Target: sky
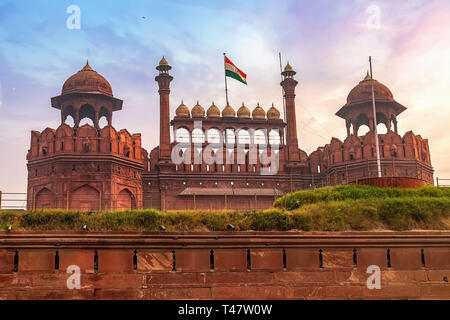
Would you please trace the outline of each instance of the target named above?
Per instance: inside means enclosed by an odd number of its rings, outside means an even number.
[[[26,155],[30,142],[30,131],[59,127],[61,114],[50,106],[50,98],[59,95],[64,81],[83,67],[88,58],[91,67],[110,81],[115,97],[124,100],[123,110],[113,114],[113,126],[118,130],[126,127],[132,133],[142,133],[143,146],[150,152],[159,142],[159,101],[155,67],[163,55],[172,67],[171,102],[171,116],[182,100],[191,108],[198,102],[206,108],[214,101],[221,109],[225,106],[223,52],[247,75],[248,86],[230,79],[228,83],[230,104],[237,109],[243,102],[252,110],[258,102],[266,110],[273,104],[282,110],[278,52],[282,53],[283,65],[288,61],[297,72],[296,106],[299,146],[309,154],[335,137],[345,140],[346,130],[344,121],[333,114],[345,104],[349,91],[363,79],[368,68],[368,56],[372,55],[375,78],[390,88],[396,100],[408,109],[397,118],[401,135],[410,130],[429,140],[435,177],[450,178],[450,105],[450,0],[373,1],[357,0],[301,1],[297,0],[195,1],[177,1],[51,0],[0,0],[0,190],[4,192],[26,192]],[[67,28],[67,20],[73,23],[71,5],[80,8],[80,29]]]

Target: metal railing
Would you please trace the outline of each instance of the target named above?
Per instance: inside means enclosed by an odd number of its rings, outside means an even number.
[[[1,192],[0,190],[0,208],[2,209],[13,210],[25,210],[27,207],[27,193],[19,193]]]
[[[109,210],[140,209],[137,205],[138,201],[134,197],[127,199],[122,199],[120,194],[110,194],[102,193],[92,197],[87,196],[73,195],[65,193],[57,196],[53,196],[42,199],[36,199],[36,196],[29,198],[27,193],[9,192],[0,192],[0,209],[5,210],[27,210],[27,208],[40,209],[52,209],[56,208],[86,211],[101,211],[102,209]],[[140,199],[146,200],[151,197],[151,193],[140,193]]]
[[[439,187],[450,187],[450,179],[446,179],[438,178],[437,176],[436,181],[436,186]]]

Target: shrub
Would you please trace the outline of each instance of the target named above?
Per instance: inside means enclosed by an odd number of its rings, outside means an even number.
[[[300,207],[303,205],[325,201],[353,200],[362,199],[375,199],[398,198],[402,197],[407,198],[420,198],[424,197],[439,198],[446,198],[450,197],[450,188],[439,188],[431,186],[427,186],[419,188],[385,188],[362,185],[341,185],[334,187],[326,187],[309,190],[304,190],[293,192],[279,198],[274,202],[274,206],[280,208],[285,208],[288,210],[292,210]]]
[[[248,211],[172,211],[162,212],[154,209],[117,211],[107,211],[95,213],[59,210],[17,211],[0,211],[0,227],[3,231],[10,225],[16,230],[82,230],[83,225],[87,224],[89,231],[160,231],[162,225],[169,231],[228,231],[230,223],[236,230],[277,231],[297,230],[314,231],[372,230],[377,229],[406,230],[417,229],[450,229],[450,189],[427,187],[416,189],[379,188],[367,186],[354,186],[348,185],[295,192],[279,199],[274,203],[278,208]]]

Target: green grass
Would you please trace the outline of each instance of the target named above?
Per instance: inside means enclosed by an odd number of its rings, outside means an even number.
[[[406,230],[419,229],[450,230],[450,189],[431,187],[426,187],[415,189],[383,188],[364,186],[347,185],[347,186],[330,187],[294,192],[276,200],[273,208],[265,210],[243,211],[172,211],[162,212],[154,209],[125,211],[108,211],[93,213],[60,210],[14,211],[0,211],[0,230],[6,230],[11,224],[13,231],[30,230],[48,231],[65,230],[81,231],[85,224],[90,231],[160,231],[163,225],[167,231],[227,231],[230,224],[234,226],[235,230],[276,231],[300,230],[307,231],[384,230]]]
[[[304,205],[326,201],[343,201],[363,199],[375,199],[380,200],[394,198],[412,199],[423,198],[450,198],[450,188],[440,188],[429,186],[418,188],[384,188],[361,185],[340,185],[342,186],[320,188],[312,190],[304,190],[291,193],[277,199],[274,204],[275,207],[284,208],[291,210],[298,208]]]

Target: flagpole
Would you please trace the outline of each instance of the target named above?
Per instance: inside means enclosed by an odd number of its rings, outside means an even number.
[[[374,120],[374,124],[375,138],[376,147],[377,167],[378,176],[380,179],[382,175],[380,158],[379,143],[378,139],[377,124],[376,111],[375,100],[373,80],[372,65],[372,61],[371,56],[369,56],[370,72],[371,81],[372,99],[372,103]]]
[[[228,106],[229,105],[228,96],[227,82],[226,71],[226,53],[223,53],[224,57],[224,65],[225,81],[225,86],[226,102],[226,106]]]
[[[286,120],[286,107],[285,102],[284,91],[283,87],[281,89],[282,93],[283,111],[284,115],[283,116],[285,122]],[[282,74],[283,70],[282,69],[282,65],[281,52],[279,52],[279,56],[280,72],[280,77],[281,81],[283,81],[283,77]],[[284,138],[286,142],[286,131],[285,133],[285,137]]]

